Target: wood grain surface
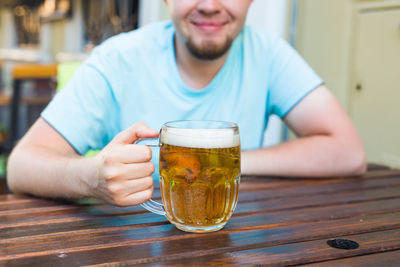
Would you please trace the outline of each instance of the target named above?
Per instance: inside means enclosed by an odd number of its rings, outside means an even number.
[[[242,177],[238,204],[234,214],[224,229],[217,232],[204,234],[185,233],[177,229],[163,217],[148,212],[139,206],[123,208],[110,206],[98,201],[89,201],[81,203],[36,198],[29,196],[9,194],[0,195],[0,266],[128,266],[132,265],[205,266],[221,265],[234,266],[242,265],[289,266],[299,265],[322,266],[400,266],[400,171],[376,165],[370,165],[367,173],[362,177],[319,179],[310,179],[275,177]],[[359,244],[359,248],[350,250],[332,248],[327,243],[328,239],[351,239]],[[160,192],[156,188],[154,198],[160,200]]]

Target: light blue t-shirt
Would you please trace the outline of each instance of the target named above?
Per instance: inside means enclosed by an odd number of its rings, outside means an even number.
[[[282,118],[305,96],[315,88],[322,84],[322,81],[294,49],[284,41],[267,32],[246,26],[233,43],[226,61],[212,81],[203,90],[193,90],[186,85],[181,78],[176,64],[173,41],[175,29],[169,21],[150,25],[128,33],[124,33],[111,38],[95,49],[87,61],[76,71],[74,76],[64,89],[60,91],[42,113],[42,118],[55,128],[81,155],[92,149],[101,149],[110,142],[117,133],[140,121],[157,130],[166,122],[177,120],[219,120],[236,122],[239,126],[242,150],[257,149],[262,145],[263,134],[270,114],[275,114]]]

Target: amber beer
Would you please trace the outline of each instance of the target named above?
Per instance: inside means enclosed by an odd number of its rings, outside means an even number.
[[[163,129],[161,133],[160,166],[160,184],[162,196],[167,218],[180,229],[193,232],[205,232],[219,230],[226,224],[236,207],[240,177],[240,148],[239,133],[237,128],[213,129],[183,129],[171,128]]]

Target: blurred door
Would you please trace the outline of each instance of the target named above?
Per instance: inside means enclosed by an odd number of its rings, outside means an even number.
[[[359,10],[356,19],[353,68],[352,83],[353,88],[350,93],[350,110],[351,116],[366,146],[369,161],[384,163],[396,167],[400,167],[400,7],[394,7],[390,9]]]

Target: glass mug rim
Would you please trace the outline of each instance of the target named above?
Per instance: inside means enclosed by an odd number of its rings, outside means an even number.
[[[162,142],[163,137],[162,136],[163,131],[168,132],[168,128],[174,131],[181,129],[183,133],[182,137],[184,138],[185,130],[190,130],[187,134],[192,137],[192,136],[198,129],[201,134],[197,137],[207,138],[210,137],[208,130],[212,131],[218,130],[222,130],[226,129],[230,130],[232,136],[237,136],[235,146],[240,146],[239,128],[237,124],[232,122],[227,121],[205,120],[177,120],[173,121],[170,121],[163,124],[160,130],[160,134],[158,138],[151,138],[154,140],[158,140],[158,145],[147,145],[153,147],[161,147],[164,143],[165,145],[168,143]],[[170,219],[167,215],[167,212],[163,204],[160,203],[151,199],[139,205],[147,210],[153,213],[160,215],[166,216],[169,221]],[[181,229],[179,226],[178,228],[185,231],[194,232],[208,232],[211,230],[203,231],[193,231]],[[219,228],[211,231],[215,231],[221,229],[224,225]],[[161,173],[160,175],[160,189],[161,187]],[[239,181],[240,179],[240,166],[239,168]],[[206,132],[202,132],[201,130],[206,130]],[[144,141],[147,139],[143,139],[139,141]],[[170,222],[173,224],[177,225],[171,221]],[[191,147],[189,146],[182,146],[185,147]],[[203,134],[206,133],[206,136]],[[160,172],[160,168],[158,171]]]
[[[164,123],[161,129],[165,127],[171,128],[182,129],[211,129],[209,130],[216,129],[229,129],[238,128],[238,126],[236,123],[228,121],[210,120],[174,120],[176,121],[171,121]],[[192,127],[185,126],[188,125]]]

